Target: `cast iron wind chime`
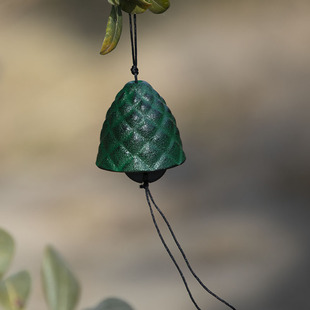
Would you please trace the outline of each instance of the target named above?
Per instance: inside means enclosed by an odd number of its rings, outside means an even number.
[[[123,172],[132,180],[142,184],[139,186],[145,190],[146,199],[150,210],[152,219],[160,239],[179,273],[182,279],[191,300],[198,310],[201,310],[193,297],[182,271],[166,243],[161,233],[155,217],[153,207],[163,219],[187,266],[192,275],[205,290],[230,308],[235,310],[234,307],[207,288],[193,270],[167,219],[155,202],[149,188],[149,183],[156,181],[163,176],[167,169],[180,165],[186,160],[175,119],[164,100],[152,87],[149,83],[138,79],[137,54],[137,28],[136,15],[149,10],[156,14],[162,13],[168,9],[170,5],[169,0],[108,0],[112,7],[107,26],[106,33],[100,53],[104,55],[110,52],[116,47],[122,32],[122,11],[129,13],[129,22],[133,65],[130,72],[134,75],[134,81],[128,82],[118,94],[108,111],[102,128],[96,164],[101,169],[117,172]]]

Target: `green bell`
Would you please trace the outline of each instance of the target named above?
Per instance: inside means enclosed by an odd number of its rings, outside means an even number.
[[[167,106],[164,100],[147,82],[139,80],[127,83],[124,87],[117,95],[107,113],[106,118],[101,131],[99,148],[96,163],[99,168],[111,171],[120,172],[125,172],[128,177],[137,182],[152,182],[158,179],[165,173],[166,169],[181,165],[185,160],[185,155],[182,148],[182,144],[176,122],[170,110]]]

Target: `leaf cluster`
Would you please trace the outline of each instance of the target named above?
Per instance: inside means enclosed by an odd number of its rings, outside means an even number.
[[[112,7],[108,20],[105,37],[101,49],[100,54],[103,55],[107,54],[113,50],[114,50],[118,43],[122,32],[122,11],[123,11],[129,14],[139,14],[143,13],[148,10],[155,14],[160,14],[166,11],[170,6],[170,0],[108,0],[109,3],[112,4]]]
[[[108,0],[109,3],[115,6],[120,6],[121,9],[126,12],[130,14],[140,14],[144,12],[149,9],[152,13],[159,14],[164,12],[168,9],[170,5],[169,0]]]
[[[80,296],[80,285],[75,276],[59,253],[52,246],[47,246],[44,252],[41,269],[43,292],[49,310],[75,310]],[[31,289],[31,278],[29,272],[25,270],[16,273],[4,279],[4,276],[7,272],[14,256],[15,245],[12,237],[7,232],[0,228],[0,310],[25,310]],[[86,310],[133,310],[127,303],[117,298],[107,298],[100,303],[95,307]]]
[[[0,228],[0,309],[11,310],[20,310],[25,309],[26,303],[30,293],[31,284],[31,280],[30,275],[27,271],[23,270],[16,273],[4,279],[4,277],[8,270],[11,264],[14,254],[15,250],[15,246],[13,238],[5,231]]]

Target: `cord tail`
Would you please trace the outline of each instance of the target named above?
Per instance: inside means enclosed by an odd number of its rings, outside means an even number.
[[[182,256],[189,270],[194,277],[197,281],[207,292],[230,308],[236,310],[236,308],[217,295],[204,285],[204,284],[193,270],[187,258],[183,249],[178,241],[172,228],[166,217],[155,202],[151,193],[149,189],[149,185],[146,181],[144,184],[139,187],[144,188],[147,202],[149,206],[152,219],[160,239],[163,245],[170,257],[177,269],[182,279],[191,300],[195,306],[197,310],[201,310],[194,299],[185,278],[183,273],[166,243],[162,235],[156,220],[153,209],[152,204],[160,215],[164,221],[168,228],[170,233]]]

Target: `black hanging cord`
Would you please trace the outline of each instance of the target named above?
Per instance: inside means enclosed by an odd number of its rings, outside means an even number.
[[[162,243],[170,257],[177,269],[182,279],[190,298],[193,303],[198,310],[201,310],[194,299],[191,292],[189,288],[186,280],[181,269],[177,263],[174,257],[166,243],[161,233],[155,218],[152,206],[150,202],[150,192],[148,187],[148,183],[144,183],[144,184],[140,186],[145,189],[146,198],[149,206],[152,218],[154,224],[160,239]]]
[[[133,23],[132,22],[132,16],[130,13],[129,15],[130,33],[131,44],[132,52],[132,57],[133,65],[131,68],[131,73],[134,75],[136,84],[138,80],[138,78],[137,77],[139,73],[139,71],[137,65],[137,29],[136,14],[133,15]],[[133,30],[133,26],[132,24],[134,24],[134,32]]]
[[[188,268],[194,277],[198,282],[207,292],[226,305],[232,309],[235,310],[237,309],[231,305],[227,302],[218,296],[205,286],[203,283],[193,270],[187,258],[172,229],[167,219],[164,214],[157,205],[154,200],[149,189],[149,185],[146,181],[144,184],[140,186],[140,187],[145,189],[145,193],[146,197],[150,210],[152,218],[154,224],[161,241],[170,257],[177,269],[182,279],[191,300],[197,309],[197,310],[201,310],[194,299],[183,274],[173,255],[167,245],[161,233],[154,214],[152,204],[153,204],[156,209],[163,219],[167,226],[173,239],[182,255],[185,262]]]

